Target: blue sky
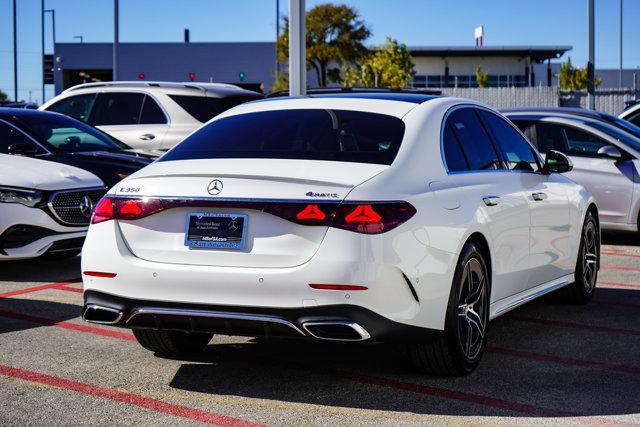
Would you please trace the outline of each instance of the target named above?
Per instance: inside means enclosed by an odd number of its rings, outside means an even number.
[[[473,45],[473,29],[479,25],[485,25],[485,45],[572,45],[575,49],[570,54],[574,63],[585,64],[587,53],[587,0],[346,0],[339,2],[354,6],[370,26],[373,33],[369,43],[379,43],[388,35],[410,45]],[[192,42],[217,41],[269,41],[275,38],[275,0],[120,0],[121,20],[120,41],[182,41],[184,28],[190,28]],[[82,35],[85,42],[109,42],[113,36],[113,0],[45,0],[45,8],[56,10],[57,42],[75,42],[73,36]],[[19,97],[24,99],[41,100],[40,34],[40,0],[18,0]],[[596,0],[596,68],[617,68],[619,61],[619,0]],[[0,0],[0,89],[13,96],[11,0]],[[640,68],[640,0],[624,0],[624,68]],[[47,51],[51,52],[50,21],[47,17]],[[282,16],[287,14],[288,0],[280,0]],[[327,1],[307,0],[307,9]]]

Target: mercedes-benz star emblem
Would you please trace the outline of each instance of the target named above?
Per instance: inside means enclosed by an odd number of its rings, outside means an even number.
[[[229,223],[228,227],[230,231],[237,231],[239,227],[237,221],[233,220]]]
[[[220,194],[223,188],[223,184],[221,180],[215,179],[208,184],[207,190],[209,194],[214,195]]]
[[[85,218],[90,218],[92,213],[93,207],[93,202],[89,196],[85,195],[80,201],[79,208],[83,216],[87,217]]]

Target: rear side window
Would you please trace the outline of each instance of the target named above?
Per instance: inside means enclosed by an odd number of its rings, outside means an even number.
[[[47,111],[51,111],[63,114],[82,121],[87,122],[89,118],[96,96],[95,94],[86,94],[84,95],[78,95],[65,98],[53,104],[46,109]]]
[[[257,97],[245,95],[221,98],[215,98],[202,96],[180,95],[168,95],[173,100],[190,115],[195,119],[203,123],[223,112],[237,105],[256,99]]]
[[[298,109],[257,112],[226,117],[202,127],[163,156],[159,161],[166,161],[192,159],[237,158],[280,159],[301,159],[383,164],[390,165],[398,152],[404,133],[405,126],[401,119],[388,115],[344,110],[312,109]]]
[[[470,170],[492,170],[503,169],[496,151],[490,139],[474,109],[470,108],[461,108],[452,112],[447,119],[446,125],[451,127],[452,132],[457,138]],[[457,159],[445,157],[447,165],[455,163]]]
[[[457,172],[471,169],[470,168],[459,142],[450,124],[446,122],[443,135],[443,149],[447,167],[450,172]]]
[[[143,103],[141,115],[139,124],[165,124],[167,121],[165,116],[163,112],[154,99],[147,95],[146,94]]]
[[[90,119],[90,123],[95,126],[127,125],[150,124],[166,124],[167,120],[164,114],[153,98],[142,93],[129,93],[108,92],[98,94]]]
[[[510,170],[531,171],[538,171],[538,164],[533,149],[525,139],[514,129],[512,125],[497,115],[485,110],[478,110],[478,112],[501,151],[504,160]]]
[[[91,124],[97,126],[122,125],[136,125],[139,123],[140,115],[145,95],[140,93],[121,93],[107,92],[98,94],[91,118]]]
[[[640,127],[640,109],[638,109],[635,113],[630,115],[630,116],[625,119],[626,120],[634,124],[635,125]]]

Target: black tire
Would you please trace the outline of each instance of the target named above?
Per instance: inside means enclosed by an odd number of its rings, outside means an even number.
[[[561,290],[561,294],[565,302],[572,304],[581,305],[588,303],[593,297],[596,287],[600,255],[600,231],[595,217],[590,210],[586,216],[582,231],[579,251],[575,271],[575,282]]]
[[[444,335],[435,341],[423,343],[413,343],[408,345],[408,353],[415,368],[422,372],[443,376],[460,376],[470,374],[478,365],[482,357],[486,343],[486,334],[489,318],[489,307],[490,279],[484,257],[478,246],[474,243],[467,243],[464,247],[456,268],[446,314]]]
[[[204,333],[191,333],[176,331],[169,331],[142,329],[134,329],[133,333],[138,343],[146,349],[158,354],[179,356],[188,355],[200,352],[205,348],[212,338],[214,334]]]

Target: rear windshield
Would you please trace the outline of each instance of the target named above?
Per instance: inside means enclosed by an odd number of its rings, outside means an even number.
[[[182,95],[169,95],[170,98],[195,119],[201,122],[206,122],[217,115],[237,105],[260,98],[260,96],[245,95],[233,96],[222,98],[216,98],[200,96]]]
[[[201,128],[163,156],[159,161],[167,161],[191,159],[245,158],[323,160],[361,163],[369,163],[391,165],[398,151],[403,137],[405,127],[403,121],[393,116],[381,114],[343,110],[309,109],[258,112],[232,116],[217,120]]]

